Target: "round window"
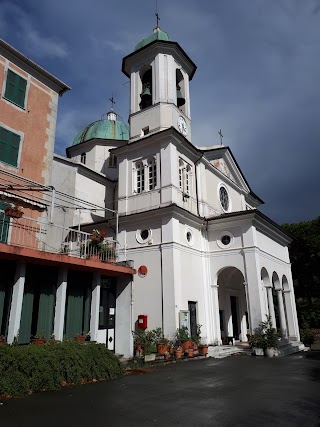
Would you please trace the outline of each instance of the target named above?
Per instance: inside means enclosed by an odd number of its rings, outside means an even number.
[[[224,210],[227,211],[229,210],[229,196],[227,191],[225,187],[223,186],[221,186],[219,190],[219,194],[220,200],[221,205]]]
[[[194,237],[191,229],[189,228],[187,228],[185,234],[186,239],[189,246],[193,246],[194,242]]]
[[[146,240],[148,239],[149,235],[149,230],[145,229],[141,231],[140,234],[141,239],[145,241]]]
[[[234,241],[234,236],[228,231],[225,231],[221,232],[217,239],[217,243],[218,245],[221,249],[225,249],[229,248],[233,245]]]
[[[192,235],[190,231],[189,230],[186,234],[187,241],[190,242],[191,242],[192,238]]]
[[[222,244],[226,246],[227,245],[229,245],[231,241],[231,237],[229,235],[226,235],[222,236],[221,240]]]
[[[151,229],[138,229],[136,232],[136,241],[137,239],[138,243],[143,244],[150,242],[152,237],[152,233]]]

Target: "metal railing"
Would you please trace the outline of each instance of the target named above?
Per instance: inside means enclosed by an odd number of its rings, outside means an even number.
[[[102,262],[116,262],[117,258],[117,245],[115,241],[104,238],[97,238],[92,234],[56,225],[25,217],[18,218],[14,218],[6,216],[3,210],[0,210],[0,243],[22,247],[35,249],[41,251],[63,254],[74,257],[98,260]]]

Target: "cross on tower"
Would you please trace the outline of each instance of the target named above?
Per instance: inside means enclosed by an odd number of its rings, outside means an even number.
[[[156,1],[156,12],[155,14],[157,22],[156,23],[156,28],[160,27],[159,26],[159,22],[160,20],[158,12],[157,4],[157,0]]]
[[[114,98],[112,93],[112,97],[108,99],[111,101],[111,109],[113,112],[113,107],[115,103]]]
[[[222,141],[223,135],[221,129],[220,130],[218,133],[220,136],[220,142],[222,146]]]

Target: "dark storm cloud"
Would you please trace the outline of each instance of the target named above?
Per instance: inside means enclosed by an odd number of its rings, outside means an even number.
[[[319,194],[320,170],[318,166],[320,134],[319,126],[320,96],[319,76],[320,72],[320,0],[214,0],[159,0],[160,24],[173,40],[178,41],[199,67],[190,86],[194,144],[202,146],[219,143],[217,131],[222,128],[224,135],[224,144],[230,146],[252,188],[266,203],[263,211],[279,222],[287,222],[310,219],[320,214],[320,199]],[[72,86],[73,90],[60,99],[56,151],[62,154],[80,129],[101,116],[108,108],[108,99],[113,91],[116,98],[116,110],[126,119],[128,115],[129,89],[126,78],[120,71],[122,57],[131,52],[136,43],[151,32],[154,25],[154,2],[149,0],[120,0],[116,2],[97,0],[86,2],[75,0],[38,1],[26,0],[23,4],[19,1],[2,1],[0,11],[0,31],[3,38],[61,79]]]

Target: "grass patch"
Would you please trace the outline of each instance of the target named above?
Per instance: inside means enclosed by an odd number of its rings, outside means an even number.
[[[61,343],[47,344],[44,345],[12,346],[7,345],[0,347],[0,396],[25,396],[37,392],[47,390],[57,390],[64,385],[71,384],[81,384],[92,381],[99,381],[116,378],[124,374],[124,368],[119,359],[102,344],[81,344],[71,341],[66,341]]]

